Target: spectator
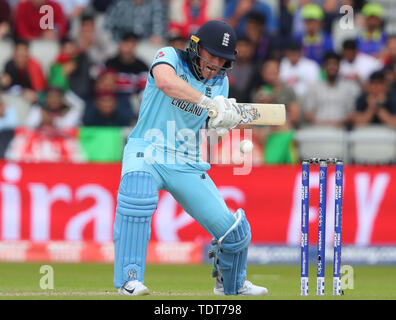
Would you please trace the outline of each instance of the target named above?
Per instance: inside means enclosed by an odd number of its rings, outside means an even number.
[[[255,45],[255,50],[254,59],[262,61],[271,55],[272,56],[276,55],[280,55],[280,51],[282,46],[280,38],[276,36],[269,34],[266,30],[266,17],[260,13],[252,12],[246,15],[245,30],[245,34],[251,41]]]
[[[125,116],[117,107],[117,101],[115,93],[112,91],[100,91],[96,93],[95,108],[90,109],[85,115],[83,120],[84,126],[132,126],[132,119]]]
[[[62,88],[65,92],[69,90],[73,91],[76,94],[82,99],[87,99],[91,93],[93,82],[90,75],[91,64],[87,55],[79,50],[76,44],[71,39],[65,38],[62,42],[61,50],[55,62],[51,67],[48,81],[51,86]]]
[[[188,38],[192,34],[196,32],[200,26],[209,20],[217,19],[222,16],[224,4],[224,0],[171,0],[169,4],[169,23],[168,30],[175,32],[177,31],[180,36],[184,38]]]
[[[395,93],[388,89],[385,79],[385,75],[381,70],[373,73],[370,77],[366,92],[364,93],[357,99],[355,107],[355,112],[353,116],[353,122],[354,126],[359,126],[373,124],[383,124],[396,129],[396,100]]]
[[[118,0],[92,0],[92,6],[95,10],[97,12],[101,13],[105,13],[108,8],[115,2]]]
[[[302,13],[302,9],[305,5],[315,3],[319,5],[323,8],[323,28],[326,32],[330,34],[332,25],[334,20],[339,14],[340,0],[315,0],[317,1],[311,0],[298,0],[298,6],[295,10],[292,20],[293,31],[296,34],[302,33],[305,31],[305,27],[304,18]],[[289,7],[293,7],[293,4],[287,1],[285,2],[288,3]]]
[[[294,14],[291,19],[292,23],[292,32],[295,34],[300,34],[305,32],[305,27],[304,18],[302,13],[302,9],[305,5],[313,3],[319,4],[323,9],[323,27],[324,31],[330,34],[332,25],[335,18],[339,16],[339,12],[340,0],[322,0],[318,1],[308,0],[301,0],[297,1],[298,5],[296,8],[292,8],[296,5],[293,5],[290,0],[286,2],[288,8],[285,9],[294,10]]]
[[[88,5],[89,4],[89,0],[53,0],[56,2],[61,6],[64,13],[68,20],[70,21],[81,16]]]
[[[0,159],[4,159],[5,155],[10,143],[14,137],[14,131],[18,124],[18,118],[17,113],[13,105],[10,105],[3,101],[1,91],[0,93]]]
[[[145,63],[135,56],[135,51],[138,39],[137,35],[130,33],[126,33],[123,37],[119,45],[119,53],[117,56],[110,59],[106,62],[106,67],[116,70],[118,74],[117,79],[117,92],[127,94],[125,95],[139,94],[144,88],[147,80],[148,72],[148,68]]]
[[[5,101],[3,101],[1,93],[0,94],[0,132],[2,132],[6,130],[14,129],[18,124],[18,116],[16,111],[12,105],[8,105]]]
[[[302,44],[303,53],[306,57],[316,61],[320,64],[322,61],[323,55],[328,51],[333,51],[333,45],[331,37],[323,30],[323,24],[324,14],[322,9],[318,5],[314,4],[306,4],[302,9],[302,16],[304,19],[305,30],[304,33],[298,34],[295,38],[295,40]]]
[[[179,31],[173,31],[168,33],[168,46],[174,47],[176,49],[185,50],[188,43],[188,38],[182,36],[177,32]]]
[[[253,135],[255,141],[262,141],[263,149],[263,157],[265,163],[294,163],[297,159],[293,140],[294,134],[292,129],[298,126],[300,109],[296,96],[293,90],[282,83],[279,78],[279,74],[280,64],[278,60],[274,58],[269,58],[264,63],[260,69],[260,81],[253,92],[253,96],[252,101],[256,103],[270,103],[285,104],[287,108],[286,125],[273,127],[269,126],[259,127],[254,128]]]
[[[385,51],[384,60],[385,67],[384,69],[387,82],[390,84],[396,81],[396,35],[393,35],[388,37],[387,42],[387,46]]]
[[[91,62],[95,65],[99,66],[103,65],[108,58],[113,54],[114,50],[114,43],[107,32],[102,32],[98,36],[95,26],[95,20],[94,16],[86,14],[82,14],[80,21],[81,21],[78,35],[76,41],[80,50],[86,54]]]
[[[375,1],[383,6],[384,14],[384,29],[387,35],[388,34],[392,34],[395,32],[396,28],[396,2],[391,0],[375,0]]]
[[[313,0],[301,0],[294,2],[294,3],[289,0],[285,0],[286,4],[285,4],[290,11],[292,16],[291,17],[291,24],[292,22],[291,28],[291,32],[293,36],[294,36],[305,33],[305,26],[304,19],[302,15],[302,9],[304,6],[313,2]]]
[[[52,0],[26,0],[19,3],[16,9],[14,21],[15,21],[15,29],[17,37],[24,40],[29,41],[39,38],[51,39],[52,40],[65,38],[67,31],[68,23],[60,5]],[[53,9],[54,29],[43,29],[40,23],[41,19],[45,16],[46,13],[40,13],[40,8],[45,5],[48,5]]]
[[[385,66],[392,65],[396,63],[396,34],[389,36],[387,40],[387,44],[384,57],[384,62]]]
[[[322,5],[324,13],[324,18],[323,25],[324,31],[328,33],[329,34],[331,34],[332,30],[332,26],[334,22],[340,14],[340,1],[338,0],[324,0]]]
[[[290,4],[290,0],[280,0],[279,3],[279,33],[278,31],[279,36],[283,38],[284,39],[289,39],[292,33],[293,29],[293,17],[295,16],[293,10],[294,9]]]
[[[357,44],[355,40],[346,40],[343,45],[342,56],[340,67],[340,75],[346,79],[354,80],[358,85],[363,86],[367,81],[369,77],[373,72],[383,68],[382,63],[377,59],[371,56],[364,53],[358,51]]]
[[[388,68],[389,69],[384,69],[384,73],[386,74],[386,82],[389,87],[389,90],[394,93],[396,94],[396,65],[395,63],[392,67],[392,69]],[[391,77],[390,79],[389,73],[391,73],[392,71]]]
[[[65,95],[64,90],[55,87],[51,87],[46,90],[44,100],[42,103],[32,106],[30,111],[27,116],[25,125],[30,128],[41,128],[39,129],[48,128],[71,128],[80,125],[84,106],[80,102],[80,101],[73,93],[69,92]]]
[[[161,0],[118,0],[107,9],[106,14],[106,26],[112,33],[114,40],[119,41],[125,33],[130,32],[134,33],[142,39],[149,39],[151,43],[157,45],[163,42],[166,36],[167,26],[167,8],[165,2]]]
[[[340,61],[341,57],[334,53],[327,53],[324,58],[323,67],[326,74],[326,80],[311,87],[304,99],[303,108],[305,115],[305,119],[309,124],[318,125],[325,125],[341,127],[350,123],[355,100],[360,91],[359,87],[353,81],[342,79],[339,75]]]
[[[242,1],[236,0],[225,0],[225,8],[224,17],[230,25],[234,27],[238,34],[246,33],[245,27],[247,15],[252,12],[260,14],[265,16],[266,25],[265,28],[268,32],[272,34],[276,32],[278,28],[276,18],[272,11],[270,6],[264,2],[257,0],[246,0]]]
[[[4,38],[6,36],[10,33],[11,27],[11,23],[12,19],[11,14],[11,9],[7,1],[5,0],[0,0],[0,39]]]
[[[293,88],[299,99],[304,96],[309,88],[320,80],[320,68],[318,64],[314,61],[303,56],[302,53],[302,48],[301,44],[294,42],[290,42],[287,47],[285,57],[281,60],[280,69],[280,80],[288,86]]]
[[[383,8],[380,4],[372,2],[365,4],[362,10],[363,15],[365,18],[365,28],[359,35],[357,39],[357,43],[359,51],[368,54],[372,55],[380,59],[383,54],[383,51],[386,45],[386,35],[382,28],[384,23],[383,18],[384,13]]]
[[[26,99],[32,103],[36,101],[37,97],[37,92],[45,89],[46,85],[46,80],[40,64],[34,59],[29,56],[29,44],[24,41],[19,41],[15,43],[14,53],[12,59],[6,63],[3,75],[1,77],[0,81],[3,88],[17,93],[22,92],[22,94]]]
[[[110,68],[106,68],[102,70],[102,71],[99,75],[95,83],[95,90],[96,92],[103,91],[111,91],[116,92],[117,90],[117,78],[118,74],[116,70]]]
[[[121,93],[117,93],[117,72],[112,69],[104,69],[98,77],[97,81],[95,83],[95,89],[92,97],[87,100],[84,117],[94,109],[95,109],[96,97],[96,93],[101,92],[115,92],[116,96],[117,104],[117,108],[121,114],[123,114],[127,119],[137,120],[137,112],[134,112],[131,104],[129,95]]]
[[[249,93],[250,89],[249,86],[253,76],[257,69],[257,63],[254,62],[254,51],[255,47],[251,40],[245,36],[238,37],[236,50],[237,50],[236,62],[234,63],[233,67],[228,74],[230,85],[229,96],[234,98],[240,102],[248,102],[250,98]]]
[[[259,82],[255,84],[255,89],[252,94],[252,101],[256,103],[279,104],[285,104],[287,107],[287,122],[286,126],[289,128],[298,126],[300,110],[296,95],[293,89],[282,83],[280,79],[280,62],[274,58],[270,58],[265,61],[260,69],[260,77]]]

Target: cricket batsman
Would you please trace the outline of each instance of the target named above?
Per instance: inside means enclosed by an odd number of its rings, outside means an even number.
[[[243,210],[239,209],[234,213],[230,212],[214,183],[207,173],[211,166],[200,158],[200,129],[208,128],[216,132],[217,137],[223,137],[242,120],[235,99],[227,99],[229,87],[228,79],[226,73],[232,66],[236,53],[236,35],[232,27],[225,22],[214,20],[206,23],[191,38],[189,46],[185,51],[167,47],[160,49],[157,53],[152,64],[141,104],[138,122],[129,137],[124,150],[121,179],[119,187],[113,237],[115,250],[114,277],[114,284],[120,294],[127,295],[140,295],[150,293],[144,282],[147,248],[151,231],[151,218],[157,206],[159,190],[167,190],[186,212],[190,215],[208,232],[213,236],[211,255],[214,259],[214,269],[212,275],[216,277],[214,291],[218,295],[264,295],[269,292],[266,288],[254,285],[246,279],[247,257],[248,247],[251,237],[251,229]],[[215,117],[209,118],[207,110],[213,108],[217,111]]]

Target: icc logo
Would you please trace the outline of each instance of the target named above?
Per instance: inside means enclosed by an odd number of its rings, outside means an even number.
[[[129,279],[133,280],[132,279],[136,280],[137,278],[137,273],[135,269],[130,269],[128,272]]]

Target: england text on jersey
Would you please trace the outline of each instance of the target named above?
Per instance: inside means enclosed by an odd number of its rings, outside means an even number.
[[[195,104],[188,102],[176,99],[173,99],[171,104],[176,107],[177,107],[182,110],[193,114],[197,116],[201,116],[203,109]]]

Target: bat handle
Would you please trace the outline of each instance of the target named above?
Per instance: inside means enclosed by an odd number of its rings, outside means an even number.
[[[209,108],[208,111],[209,117],[213,118],[217,116],[217,110],[213,108]]]

